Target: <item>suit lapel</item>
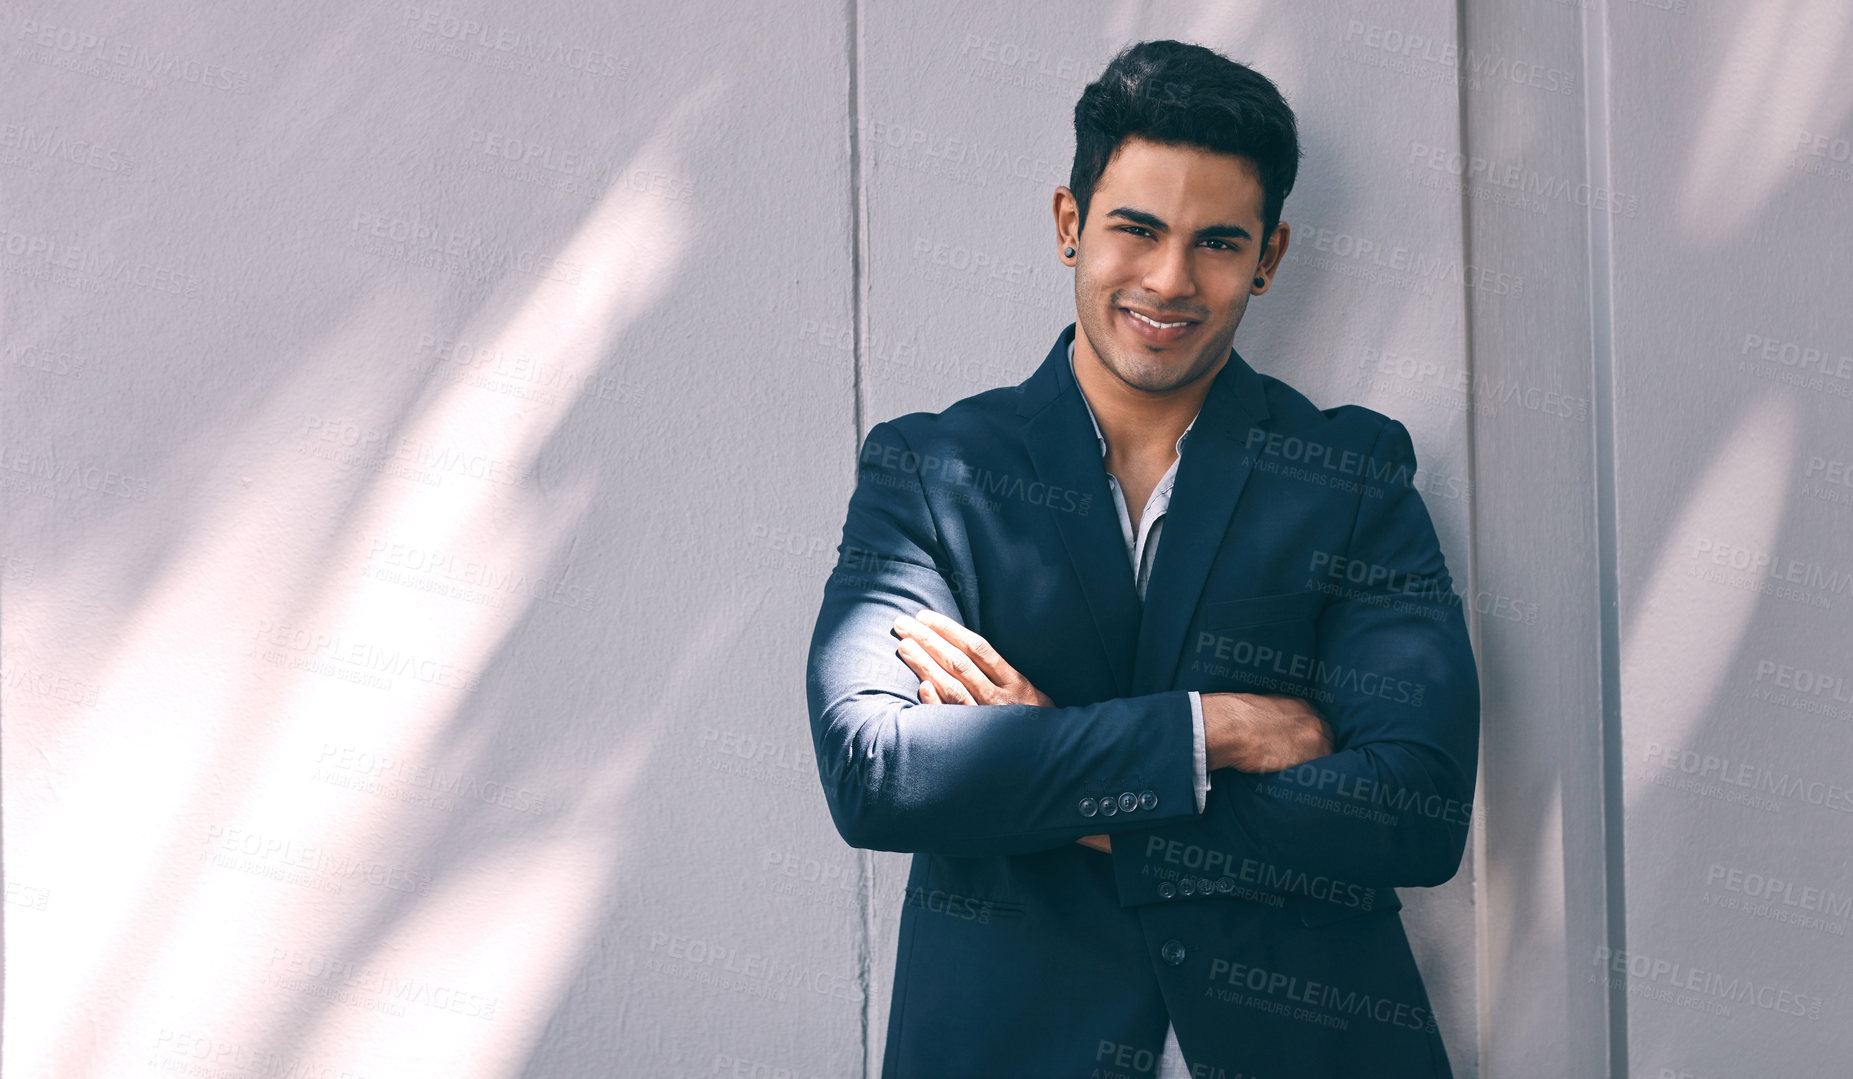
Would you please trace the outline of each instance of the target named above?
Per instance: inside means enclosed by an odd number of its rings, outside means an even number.
[[[1105,471],[1082,395],[1068,367],[1067,350],[1077,327],[1068,325],[1040,367],[1022,385],[1018,413],[1028,418],[1023,434],[1039,481],[1090,496],[1086,515],[1050,508],[1118,685],[1130,696],[1168,689],[1181,658],[1182,636],[1253,462],[1245,445],[1250,428],[1268,415],[1259,377],[1234,351],[1214,380],[1182,455],[1142,611]]]
[[[1249,432],[1269,415],[1259,375],[1233,350],[1213,381],[1196,422],[1184,446],[1146,591],[1143,617],[1139,631],[1132,692],[1135,696],[1170,689],[1182,656],[1185,633],[1217,551],[1222,545],[1234,508],[1251,473],[1254,456],[1248,446]]]
[[[1023,433],[1039,482],[1089,497],[1086,514],[1049,507],[1075,572],[1121,695],[1130,691],[1140,615],[1140,603],[1104,467],[1086,408],[1067,364],[1067,349],[1076,328],[1070,323],[1038,370],[1023,384],[1018,413],[1028,417]]]

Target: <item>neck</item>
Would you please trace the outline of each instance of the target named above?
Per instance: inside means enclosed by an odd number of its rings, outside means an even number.
[[[1218,362],[1193,381],[1162,392],[1152,392],[1128,383],[1107,366],[1095,351],[1085,334],[1077,325],[1073,361],[1074,375],[1108,444],[1110,455],[1116,458],[1155,456],[1169,459],[1180,436],[1198,415],[1211,385],[1229,358],[1226,346]]]

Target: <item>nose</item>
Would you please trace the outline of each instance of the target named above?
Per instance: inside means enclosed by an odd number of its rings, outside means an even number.
[[[1166,305],[1178,298],[1191,296],[1195,293],[1191,251],[1187,243],[1173,241],[1156,245],[1144,268],[1142,284],[1157,300]]]

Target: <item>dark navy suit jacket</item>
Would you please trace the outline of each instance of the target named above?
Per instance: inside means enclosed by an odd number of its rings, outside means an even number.
[[[1415,453],[1404,425],[1358,405],[1321,410],[1282,381],[1257,373],[1232,350],[1183,449],[1162,540],[1141,605],[1086,407],[1066,361],[1071,323],[1027,381],[874,425],[860,451],[858,479],[809,649],[806,698],[827,807],[841,836],[854,847],[915,853],[904,896],[883,1079],[1153,1076],[1169,1016],[1193,1075],[1214,1079],[1449,1076],[1449,1068],[1392,888],[1441,885],[1456,873],[1467,837],[1478,747],[1478,681],[1462,610],[1414,478]],[[1335,753],[1284,772],[1261,775],[1214,769],[1204,813],[1194,810],[1191,690],[1287,694],[1311,701],[1332,725]],[[1056,706],[923,705],[890,628],[895,615],[937,610],[982,634]],[[1096,832],[1111,835],[1111,855],[1073,842]]]

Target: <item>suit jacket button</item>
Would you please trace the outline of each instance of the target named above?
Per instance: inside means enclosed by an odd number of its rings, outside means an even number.
[[[1119,806],[1116,800],[1110,795],[1106,795],[1099,798],[1099,809],[1101,813],[1109,816],[1117,814]]]
[[[1158,803],[1157,795],[1151,790],[1147,789],[1142,791],[1138,795],[1138,804],[1141,809],[1149,810],[1155,808]]]
[[[1174,897],[1176,893],[1175,885],[1169,880],[1158,883],[1157,890],[1161,898],[1169,899]]]
[[[1078,808],[1081,814],[1087,817],[1091,817],[1095,816],[1098,810],[1097,804],[1094,798],[1090,797],[1085,797],[1080,800]]]
[[[1232,893],[1235,889],[1236,883],[1235,878],[1226,876],[1218,879],[1215,884],[1216,890],[1221,893],[1226,894]]]
[[[1186,951],[1182,943],[1173,939],[1164,942],[1161,947],[1160,952],[1161,957],[1169,964],[1175,966],[1180,965],[1186,957]]]
[[[1118,800],[1119,809],[1124,812],[1132,812],[1139,807],[1139,799],[1135,793],[1129,791],[1120,793]]]
[[[1191,895],[1195,893],[1196,889],[1194,879],[1189,877],[1183,877],[1178,886],[1182,894],[1187,895]]]

